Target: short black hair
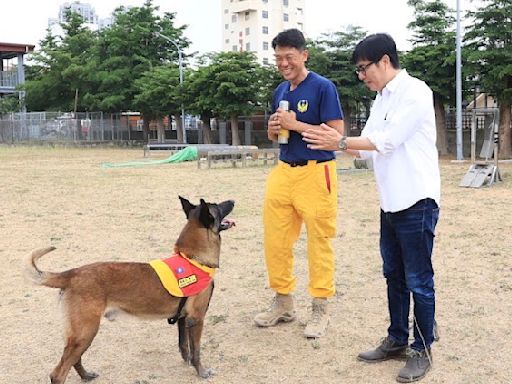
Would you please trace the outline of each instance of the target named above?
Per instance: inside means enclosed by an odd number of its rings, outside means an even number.
[[[274,50],[277,46],[284,47],[290,47],[295,48],[301,51],[305,50],[306,46],[306,42],[303,34],[299,29],[291,28],[293,29],[288,29],[281,32],[272,40],[272,47]]]
[[[378,33],[376,34],[369,35],[357,44],[353,52],[352,61],[354,64],[361,60],[368,60],[372,62],[377,62],[385,55],[389,56],[393,68],[398,69],[400,68],[400,64],[395,42],[389,34],[383,33]]]

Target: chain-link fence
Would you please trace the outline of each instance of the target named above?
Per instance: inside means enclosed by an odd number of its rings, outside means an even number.
[[[86,141],[102,142],[107,141],[122,141],[143,140],[143,134],[142,121],[138,115],[128,113],[108,114],[97,112],[64,113],[58,112],[31,112],[29,113],[12,113],[3,115],[0,119],[0,143],[9,143],[45,141],[81,142]]]

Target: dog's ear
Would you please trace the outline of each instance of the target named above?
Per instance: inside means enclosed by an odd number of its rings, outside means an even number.
[[[179,197],[179,198],[181,202],[182,208],[186,215],[187,219],[189,218],[190,211],[196,207],[196,206],[190,203],[189,200],[186,199],[180,196]]]
[[[204,199],[200,199],[200,209],[199,220],[203,225],[206,228],[210,228],[214,222],[215,220],[213,216],[211,215],[208,202],[207,204]]]

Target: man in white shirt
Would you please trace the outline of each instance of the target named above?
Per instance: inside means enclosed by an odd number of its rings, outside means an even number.
[[[400,370],[396,379],[400,382],[414,382],[424,377],[432,365],[431,345],[434,339],[435,293],[431,258],[434,241],[434,233],[439,215],[440,187],[440,178],[436,145],[436,130],[432,91],[424,82],[409,75],[406,70],[400,68],[395,42],[388,34],[375,34],[366,37],[355,48],[352,59],[356,66],[356,73],[369,89],[377,92],[369,117],[360,137],[344,137],[336,130],[324,125],[317,129],[311,129],[303,133],[303,138],[311,149],[333,150],[340,149],[361,158],[372,159],[380,200],[380,249],[383,261],[383,272],[387,282],[388,303],[390,319],[388,334],[376,349],[358,355],[359,360],[372,363],[407,356],[406,366]],[[414,342],[408,347],[409,328],[408,323],[411,292],[414,303]]]

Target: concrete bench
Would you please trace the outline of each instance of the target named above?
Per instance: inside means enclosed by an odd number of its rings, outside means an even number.
[[[216,164],[228,165],[234,168],[239,166],[242,167],[246,167],[252,165],[262,165],[277,164],[279,157],[279,148],[258,149],[257,147],[250,148],[238,147],[230,147],[232,148],[210,150],[206,152],[206,157],[200,156],[198,158],[198,169],[200,169],[203,163],[209,168]]]

